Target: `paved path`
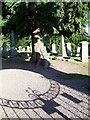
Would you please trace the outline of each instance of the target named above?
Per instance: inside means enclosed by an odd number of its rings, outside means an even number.
[[[74,80],[69,81],[67,79],[66,81],[59,77],[57,77],[58,71],[51,68],[51,69],[46,70],[46,71],[40,68],[31,68],[28,63],[24,63],[24,65],[22,65],[23,62],[15,63],[11,62],[11,65],[8,61],[4,67],[4,63],[3,65],[3,70],[0,70],[0,119],[5,118],[8,120],[11,120],[12,118],[16,118],[20,120],[24,118],[32,119],[35,118],[39,118],[43,119],[48,118],[57,119],[55,118],[71,119],[75,118],[82,119],[86,119],[84,118],[90,119],[89,113],[90,107],[90,101],[89,103],[90,96],[88,92],[89,92],[86,88],[86,82],[82,79],[81,83],[77,84],[79,80],[73,81]]]

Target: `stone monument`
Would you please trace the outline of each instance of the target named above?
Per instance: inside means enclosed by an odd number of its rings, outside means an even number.
[[[76,56],[79,57],[80,55],[80,47],[78,45],[77,50]]]
[[[18,49],[20,51],[22,51],[22,46],[19,46]]]
[[[27,46],[27,52],[30,52],[30,48],[31,47]]]
[[[14,35],[14,33],[12,29],[10,36],[11,44],[10,57],[14,57],[18,55],[18,54],[15,48]]]
[[[48,68],[50,64],[50,60],[49,60],[47,51],[42,41],[41,42],[42,38],[40,36],[40,30],[38,27],[34,32],[33,30],[33,35],[32,39],[33,43],[32,46],[33,44],[32,48],[32,52],[33,54],[31,56],[31,60],[30,60],[32,64],[33,60],[35,64],[36,62],[36,65],[40,64],[41,62],[45,68]]]
[[[81,61],[84,62],[88,62],[88,42],[86,41],[82,41],[81,43],[80,41],[81,47]]]
[[[65,47],[64,40],[64,36],[62,34],[62,57],[67,57],[66,48]]]
[[[56,43],[55,45],[53,42],[52,47],[51,53],[53,54],[57,54],[56,47]]]
[[[67,55],[70,56],[71,56],[71,43],[66,43],[67,47]]]
[[[7,49],[5,41],[2,46],[2,57],[7,57]]]
[[[25,48],[22,48],[22,52],[25,52]]]

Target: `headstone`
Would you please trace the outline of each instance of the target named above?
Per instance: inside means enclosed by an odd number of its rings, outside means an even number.
[[[76,56],[79,57],[80,55],[80,47],[78,45],[77,50]]]
[[[11,44],[10,57],[14,57],[18,55],[17,52],[16,48],[15,47],[14,37],[14,33],[12,29],[10,36]]]
[[[81,44],[81,61],[84,62],[88,62],[88,42],[86,41],[82,41]]]
[[[20,46],[18,47],[19,51],[22,51],[22,46]]]
[[[30,52],[30,48],[31,47],[27,46],[27,52]]]
[[[52,49],[51,53],[53,54],[57,54],[56,49],[56,44],[53,43],[52,45]]]
[[[5,41],[2,46],[2,57],[7,57],[7,49]]]
[[[25,52],[25,48],[22,48],[22,52]]]
[[[64,40],[64,36],[62,34],[62,57],[67,57],[66,48],[65,47]]]
[[[67,55],[70,56],[71,56],[71,43],[66,43],[67,47]]]

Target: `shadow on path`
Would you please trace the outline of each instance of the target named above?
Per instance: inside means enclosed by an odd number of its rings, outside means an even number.
[[[43,117],[45,118],[49,118],[53,119],[60,117],[58,118],[63,118],[67,120],[70,120],[75,117],[80,119],[89,117],[87,109],[89,109],[88,106],[88,98],[87,95],[89,95],[90,95],[89,91],[86,88],[88,84],[88,81],[89,77],[85,75],[73,74],[68,74],[57,70],[52,67],[48,68],[49,69],[44,69],[40,66],[36,67],[35,65],[29,65],[31,64],[29,62],[21,61],[14,60],[16,61],[10,60],[3,60],[2,63],[2,69],[20,69],[28,71],[30,71],[41,74],[42,75],[46,78],[50,80],[50,88],[47,92],[43,94],[39,91],[33,90],[30,88],[29,88],[25,91],[29,93],[29,92],[31,89],[33,94],[28,94],[29,97],[33,99],[32,100],[26,101],[18,101],[8,100],[0,98],[0,101],[2,101],[0,104],[1,105],[0,107],[8,120],[10,119],[8,118],[12,118],[12,116],[9,111],[11,111],[12,114],[20,120],[21,120],[24,115],[27,116],[28,119],[32,119],[32,115],[34,117],[36,114],[36,118],[43,119]],[[81,97],[80,95],[79,97],[79,93],[82,93]],[[76,95],[75,93],[72,93],[76,91]],[[86,95],[85,97],[85,94],[88,94]],[[12,104],[12,108],[11,106]],[[72,91],[69,91],[70,90]],[[84,97],[83,95],[84,94]]]
[[[15,61],[11,60],[3,60],[2,63],[2,69],[19,69],[26,70],[41,74],[42,75],[48,79],[53,80],[58,82],[62,85],[64,85],[71,88],[83,93],[90,95],[90,93],[87,88],[89,79],[90,79],[90,76],[79,74],[68,74],[64,72],[59,71],[53,68],[54,67],[49,67],[48,69],[44,69],[44,68],[40,66],[36,67],[36,66],[32,64],[31,66],[30,62],[22,61],[21,61],[13,60]]]

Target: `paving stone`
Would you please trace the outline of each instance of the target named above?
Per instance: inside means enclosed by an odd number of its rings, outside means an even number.
[[[3,118],[7,118],[7,116],[3,110],[3,108],[4,107],[0,106],[0,120]]]
[[[85,111],[81,112],[81,110],[73,105],[71,105],[71,103],[70,102],[66,102],[59,97],[60,99],[57,98],[55,99],[58,103],[60,103],[61,106],[68,110],[67,111],[72,111],[69,114],[72,114],[73,115],[74,114],[75,116],[82,117],[83,119],[84,117],[88,117],[89,116],[83,113]],[[72,114],[72,113],[74,113]],[[87,111],[88,112],[88,111]],[[87,113],[88,114],[88,113]],[[70,115],[71,116],[71,115]],[[73,117],[72,117],[73,118]]]
[[[69,114],[65,116],[69,116],[69,118],[79,118],[73,111],[74,108],[68,104],[64,102],[57,98],[54,100],[60,104],[60,106],[58,107],[56,107],[60,109],[61,108],[65,111],[67,111],[65,113]]]
[[[18,118],[22,119],[20,118],[28,118],[29,120],[29,118],[28,114],[25,113],[23,109],[14,109],[15,112],[18,117]]]
[[[38,108],[34,110],[42,117],[40,118],[52,118],[48,113],[47,115],[48,110],[47,112],[45,111],[41,108]]]
[[[30,117],[31,118],[36,118],[34,119],[39,118],[41,119],[41,117],[37,114],[35,110],[31,109],[25,109],[25,111]]]
[[[51,114],[52,117],[56,119],[61,118],[59,119],[64,119],[61,115],[56,112],[55,112]]]
[[[76,91],[75,89],[68,87],[68,86],[51,79],[47,78],[44,76],[38,73],[30,72],[32,71],[20,70],[13,70],[13,72],[12,76],[15,76],[10,78],[12,71],[11,69],[11,74],[9,71],[5,78],[6,79],[1,81],[4,82],[5,87],[8,87],[8,89],[4,88],[5,93],[2,94],[1,88],[0,91],[0,118],[9,118],[12,120],[12,118],[17,118],[21,120],[25,119],[26,118],[31,120],[32,119],[41,119],[41,120],[45,119],[45,120],[50,118],[53,119],[59,118],[64,119],[73,118],[71,119],[78,118],[83,119],[85,118],[90,119],[89,112],[89,101],[90,96],[86,95],[88,94],[83,93],[77,89]],[[9,78],[11,81],[8,82]],[[4,73],[5,73],[4,71],[3,75],[4,77]],[[44,73],[47,74],[49,73]],[[12,87],[12,92],[11,90]],[[10,95],[9,93],[10,91]],[[30,106],[31,104],[31,108]]]
[[[18,118],[16,114],[13,110],[12,108],[4,107],[3,107],[5,112],[7,113],[8,118]]]

